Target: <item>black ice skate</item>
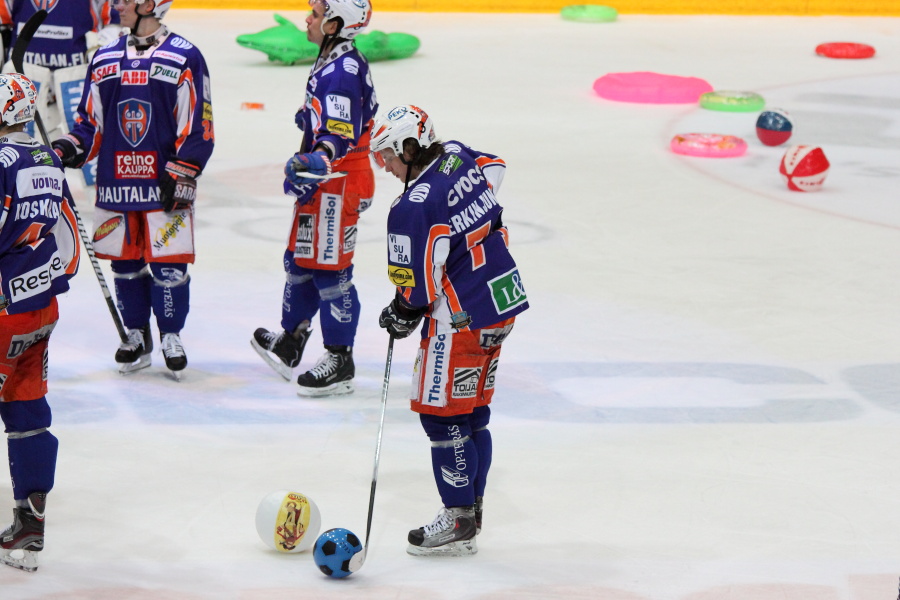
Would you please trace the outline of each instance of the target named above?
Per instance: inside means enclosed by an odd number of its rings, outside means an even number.
[[[148,324],[138,329],[129,329],[127,333],[127,341],[122,343],[116,353],[115,358],[116,362],[120,364],[119,369],[119,373],[126,374],[151,366],[151,353],[153,349],[153,342],[150,333],[150,325]]]
[[[251,340],[251,345],[268,364],[287,381],[291,381],[293,368],[299,365],[307,341],[312,331],[309,327],[309,321],[303,321],[292,334],[284,330],[279,333],[273,332],[263,328],[259,328],[255,331]]]
[[[299,376],[297,382],[300,387],[298,395],[315,397],[348,394],[353,392],[353,386],[352,381],[355,375],[355,368],[352,356],[352,348],[347,346],[325,346],[326,352],[312,369]]]
[[[431,524],[409,532],[407,553],[416,556],[441,556],[452,557],[472,555],[477,554],[476,537],[475,511],[474,506],[442,508],[435,519]]]
[[[187,365],[187,359],[180,337],[178,333],[161,334],[161,343],[163,356],[167,367],[176,381],[180,381],[181,376],[181,372]]]
[[[29,495],[28,500],[28,508],[14,508],[14,521],[0,536],[0,563],[33,573],[38,567],[37,552],[43,551],[44,543],[44,519],[47,493],[42,492],[36,492]]]

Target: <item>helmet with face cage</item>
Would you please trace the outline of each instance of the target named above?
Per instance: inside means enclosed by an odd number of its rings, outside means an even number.
[[[2,107],[2,121],[4,125],[10,126],[34,121],[36,110],[35,106],[38,94],[35,86],[29,78],[22,74],[16,73],[0,74],[0,107]]]

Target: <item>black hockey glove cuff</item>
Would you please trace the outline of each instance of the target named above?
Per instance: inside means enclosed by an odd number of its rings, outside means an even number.
[[[412,307],[406,304],[398,293],[390,304],[382,310],[379,320],[380,327],[387,329],[388,333],[396,339],[402,339],[407,337],[417,329],[422,318],[427,311],[427,307],[419,308]]]
[[[160,201],[165,212],[170,212],[174,210],[187,208],[194,202],[196,195],[196,180],[200,173],[199,166],[183,160],[171,160],[166,163],[164,172],[159,176]]]
[[[84,151],[79,140],[73,136],[69,135],[57,139],[52,142],[51,146],[54,151],[60,158],[65,167],[74,168],[81,167],[84,163]]]

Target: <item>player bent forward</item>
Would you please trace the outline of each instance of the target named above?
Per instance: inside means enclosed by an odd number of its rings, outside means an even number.
[[[481,529],[483,496],[492,456],[492,443],[488,425],[496,371],[502,344],[512,329],[516,316],[529,307],[516,264],[508,250],[508,232],[501,220],[502,208],[495,198],[505,170],[505,162],[493,155],[476,151],[457,141],[437,142],[432,122],[425,112],[414,106],[399,106],[375,123],[370,149],[386,171],[404,182],[404,192],[393,205],[388,216],[388,259],[390,280],[398,287],[394,300],[381,312],[380,325],[396,338],[404,338],[415,330],[423,317],[422,338],[414,368],[411,409],[419,414],[421,423],[430,440],[434,477],[444,506],[431,524],[410,531],[408,553],[415,555],[459,556],[477,553],[475,536]]]
[[[76,224],[72,201],[60,160],[51,150],[24,133],[25,126],[34,119],[37,90],[28,78],[20,74],[0,75],[0,106],[4,107],[0,129],[0,191],[7,200],[0,210],[0,413],[8,439],[8,456],[15,503],[13,524],[0,534],[0,563],[33,572],[38,568],[37,553],[43,549],[46,496],[54,486],[58,440],[48,429],[51,424],[51,410],[46,398],[47,390],[48,341],[58,319],[57,295],[70,289],[68,281],[78,269],[79,251],[75,235]]]

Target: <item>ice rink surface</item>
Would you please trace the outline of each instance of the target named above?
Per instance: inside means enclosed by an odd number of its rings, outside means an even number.
[[[406,531],[430,522],[440,505],[430,469],[428,442],[406,400],[416,342],[396,344],[369,556],[362,570],[346,580],[328,580],[316,570],[310,554],[278,555],[260,542],[253,523],[258,501],[271,490],[291,488],[316,500],[326,528],[345,527],[364,535],[387,339],[376,317],[394,293],[386,275],[385,218],[402,185],[381,172],[374,205],[360,221],[355,277],[364,307],[355,350],[357,392],[341,399],[303,400],[259,359],[248,343],[254,328],[279,324],[283,276],[281,261],[292,205],[281,192],[281,167],[300,142],[292,117],[301,101],[309,66],[282,67],[235,43],[236,36],[273,26],[272,11],[180,11],[176,5],[166,22],[204,51],[212,75],[217,147],[199,186],[191,314],[182,336],[191,362],[181,383],[168,379],[157,352],[151,369],[123,378],[112,359],[118,340],[87,259],[62,306],[50,353],[50,399],[61,444],[56,486],[49,499],[46,548],[37,574],[0,570],[0,598],[7,600],[393,599],[872,600],[895,597],[900,568],[900,18],[631,16],[603,25],[567,22],[554,15],[375,13],[370,28],[417,34],[423,46],[413,59],[372,64],[381,109],[412,102],[432,114],[438,135],[502,156],[509,166],[499,197],[531,304],[504,348],[492,421],[495,451],[477,557],[427,560],[406,555]],[[822,192],[790,193],[776,171],[784,148],[763,148],[754,135],[755,115],[707,111],[692,105],[633,105],[602,100],[591,91],[596,77],[625,70],[703,77],[717,89],[754,91],[795,117],[794,143],[821,144],[833,166]],[[742,135],[751,147],[744,159],[691,159],[668,151],[671,135],[691,130]],[[864,41],[879,51],[871,60],[834,60],[815,56],[815,45],[829,41]],[[9,517],[13,497],[7,478],[0,478],[0,520]],[[308,369],[323,351],[316,331],[301,365]],[[241,102],[264,102],[263,111],[241,111]],[[304,13],[284,12],[302,27]]]

